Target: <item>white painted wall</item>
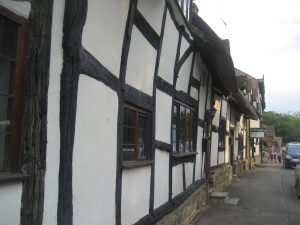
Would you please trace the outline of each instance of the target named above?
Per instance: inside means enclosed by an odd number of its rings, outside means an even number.
[[[214,132],[212,132],[211,141],[211,153],[210,166],[216,166],[218,163],[218,133]]]
[[[45,178],[44,203],[43,225],[52,225],[57,223],[57,213],[58,191],[58,177],[59,173],[60,151],[60,124],[59,120],[60,106],[60,79],[62,68],[63,60],[62,39],[63,21],[65,5],[65,1],[61,0],[55,0],[53,3],[53,12],[51,45],[50,62],[50,69],[48,94],[47,133],[46,169]]]
[[[221,115],[223,118],[227,118],[227,101],[223,99],[222,100],[222,109],[221,112],[222,110]]]
[[[77,105],[76,125],[73,155],[73,217],[74,225],[89,224],[89,225],[104,224],[115,224],[115,193],[116,171],[117,127],[118,105],[118,98],[116,93],[102,83],[84,75],[80,75],[79,81]]]
[[[118,77],[119,73],[121,58],[124,34],[127,18],[129,6],[129,1],[117,0],[89,0],[88,3],[87,17],[83,32],[82,39],[83,46],[92,54],[113,74]]]
[[[218,152],[219,157],[218,162],[218,164],[224,164],[225,160],[224,162],[225,158],[224,155],[224,151],[220,151],[222,152]]]
[[[21,206],[22,186],[22,182],[12,182],[14,183],[10,183],[0,184],[0,224],[7,225],[19,225],[20,223],[20,212]]]
[[[168,201],[169,187],[169,153],[156,149],[155,158],[155,179],[154,200],[154,208],[156,208],[165,203]]]
[[[141,218],[149,213],[149,204],[150,188],[150,184],[151,166],[146,167],[138,168],[123,170],[122,181],[122,225],[130,225],[136,222]]]
[[[230,156],[229,141],[229,136],[226,135],[225,140],[225,158],[223,162],[225,161],[225,163],[228,163],[230,160]]]
[[[173,84],[174,67],[177,49],[178,41],[179,34],[170,16],[169,12],[167,12],[165,24],[165,29],[163,38],[161,54],[160,59],[160,63],[158,73],[158,75],[171,84]]]
[[[139,0],[137,6],[138,9],[145,18],[147,21],[156,32],[159,36],[160,35],[162,22],[163,14],[165,3],[164,1],[160,0],[150,0],[152,1],[146,0]]]
[[[214,108],[217,110],[213,119],[212,124],[215,126],[219,127],[220,119],[221,108],[222,100],[220,96],[216,94],[214,94],[214,98],[215,102]]]
[[[156,122],[155,131],[155,139],[158,140],[168,143],[170,143],[171,122],[172,102],[172,97],[166,94],[159,90],[157,90],[156,93],[156,119],[155,124]]]
[[[208,84],[208,88],[207,103],[206,108],[209,109],[211,108],[212,91],[212,78],[209,74],[208,79],[209,79]]]
[[[207,84],[205,87],[202,80],[201,82],[199,97],[199,110],[198,115],[200,119],[204,120],[205,114],[205,107],[206,97],[207,87],[208,89]]]
[[[180,58],[179,59],[182,57],[185,52],[189,47],[190,45],[188,41],[186,40],[184,36],[182,36],[180,50]]]
[[[187,93],[189,80],[190,78],[190,73],[192,62],[193,55],[191,53],[188,58],[187,58],[185,62],[182,66],[179,72],[177,81],[176,86],[176,90],[182,91],[186,93]]]
[[[8,0],[0,0],[0,6],[2,6],[12,12],[18,15],[27,19],[28,19],[31,9],[31,3],[27,1],[22,1]]]
[[[202,128],[198,126],[197,144],[197,152],[198,154],[196,156],[195,175],[195,180],[198,180],[202,178],[201,172],[202,162],[202,142],[203,132],[203,128]]]
[[[198,100],[198,98],[199,94],[198,89],[197,89],[192,86],[191,85],[190,96],[196,100]]]
[[[183,191],[183,178],[182,174],[183,174],[182,168],[182,164],[180,164],[178,165],[173,167],[172,170],[172,198],[173,198],[179,194]]]
[[[200,52],[198,51],[195,56],[194,66],[193,71],[193,77],[198,80],[200,81],[201,73],[202,73],[203,63],[202,58],[200,56]]]
[[[137,28],[137,27],[133,26],[130,46],[127,64],[126,80],[125,81],[126,83],[147,94],[152,96],[153,85],[154,73],[156,61],[157,52]]]
[[[184,163],[185,167],[185,175],[186,183],[186,187],[189,187],[193,182],[193,168],[194,164],[189,162],[185,162],[187,163]]]

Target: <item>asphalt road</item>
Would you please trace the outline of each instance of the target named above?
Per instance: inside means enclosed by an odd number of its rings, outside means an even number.
[[[230,198],[240,198],[239,202],[235,205],[223,203],[215,203],[210,205],[199,217],[195,225],[278,225],[300,225],[300,201],[296,196],[294,185],[294,169],[283,169],[280,164],[272,164],[263,164],[251,171],[244,174],[240,179],[240,181],[234,181],[228,191],[229,191]]]

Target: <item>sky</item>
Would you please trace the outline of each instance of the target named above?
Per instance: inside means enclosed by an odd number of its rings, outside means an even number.
[[[283,113],[289,113],[300,112],[300,0],[196,0],[195,2],[199,9],[198,15],[213,29],[220,38],[230,40],[231,54],[235,67],[256,78],[262,78],[264,75],[265,85],[265,92],[266,107],[265,111],[273,111]]]

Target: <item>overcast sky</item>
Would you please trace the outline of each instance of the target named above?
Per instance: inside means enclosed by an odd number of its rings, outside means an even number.
[[[266,107],[265,111],[273,111],[285,113],[291,113],[300,111],[300,0],[195,0],[199,10],[199,15],[218,35],[221,39],[228,38],[230,41],[231,53],[235,67],[243,71],[256,78],[265,78],[266,102]],[[227,25],[225,27],[224,21]]]

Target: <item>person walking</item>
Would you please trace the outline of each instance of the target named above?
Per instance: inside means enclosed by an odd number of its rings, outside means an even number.
[[[277,157],[278,158],[278,162],[281,163],[282,157],[282,147],[281,147],[278,152]]]

